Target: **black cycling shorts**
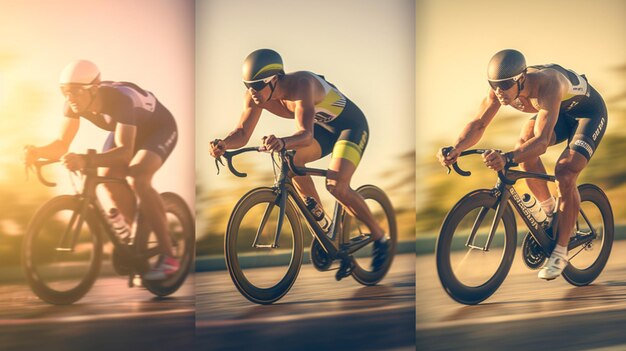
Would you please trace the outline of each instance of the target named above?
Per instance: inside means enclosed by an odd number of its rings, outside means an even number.
[[[137,130],[133,154],[135,154],[140,150],[148,150],[159,155],[163,163],[167,159],[173,150],[177,142],[178,135],[176,122],[170,112],[158,101],[154,113],[151,117],[150,123],[145,123],[137,127]],[[103,152],[107,151],[117,146],[115,143],[115,132],[111,132],[105,142],[103,148]]]
[[[568,147],[584,156],[589,161],[600,142],[605,132],[608,120],[606,105],[600,95],[593,87],[589,86],[590,92],[589,98],[574,107],[568,111],[560,110],[557,122],[554,128],[556,139],[556,145],[568,139]],[[535,114],[531,119],[537,119]]]
[[[332,153],[332,158],[341,158],[349,160],[357,167],[369,140],[369,129],[366,118],[361,110],[353,103],[348,99],[346,99],[346,105],[343,111],[333,120],[327,123],[319,124],[315,122],[313,138],[321,145],[322,157]]]

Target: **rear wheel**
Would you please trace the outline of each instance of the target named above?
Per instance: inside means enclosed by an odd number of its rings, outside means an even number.
[[[179,195],[169,192],[160,194],[165,206],[169,236],[171,240],[175,257],[179,260],[179,270],[165,280],[143,280],[143,286],[153,294],[159,296],[166,296],[175,292],[181,287],[194,263],[195,243],[195,225],[192,213],[186,203]],[[158,241],[153,232],[138,240],[139,249],[146,252],[159,246]],[[154,266],[159,256],[154,256],[150,258],[147,266]]]
[[[397,227],[394,209],[389,199],[381,189],[372,185],[364,185],[356,190],[362,196],[376,220],[383,229],[388,238],[389,246],[386,260],[377,271],[372,269],[372,260],[373,242],[360,249],[354,254],[355,260],[355,266],[352,272],[353,278],[358,282],[364,285],[374,285],[381,281],[387,273],[393,261],[395,254],[397,242]],[[369,231],[366,225],[350,215],[346,214],[343,224],[344,236],[352,240],[357,240]]]
[[[606,264],[610,254],[614,237],[614,220],[609,200],[601,189],[594,185],[584,184],[578,187],[581,199],[580,212],[574,229],[576,237],[582,238],[595,235],[594,239],[590,242],[568,251],[569,263],[563,272],[564,279],[573,285],[580,286],[588,285],[599,276]]]

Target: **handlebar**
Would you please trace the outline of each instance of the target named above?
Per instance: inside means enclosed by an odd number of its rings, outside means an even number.
[[[240,172],[233,166],[232,158],[237,155],[248,152],[264,152],[266,148],[258,146],[260,147],[249,147],[236,150],[232,151],[225,151],[223,155],[215,159],[215,163],[217,170],[217,174],[219,174],[220,170],[219,164],[224,165],[222,161],[222,157],[226,158],[228,168],[235,176],[240,177],[247,177],[247,173]]]
[[[45,166],[50,164],[59,162],[59,160],[49,160],[41,159],[33,162],[30,166],[28,164],[26,167],[26,174],[28,179],[29,170],[35,169],[34,171],[37,175],[38,180],[44,185],[50,187],[55,187],[57,184],[53,182],[46,180],[42,173],[41,169]]]
[[[469,149],[471,150],[466,150],[460,153],[459,157],[475,154],[483,154],[488,151],[491,151],[491,149]],[[458,158],[452,165],[456,173],[462,176],[471,176],[471,171],[466,171],[462,169],[458,166]],[[448,154],[454,147],[446,147],[442,149],[442,153],[445,158]],[[450,166],[446,166],[448,170],[447,173],[450,174]],[[493,150],[497,152],[502,153],[502,150]],[[505,164],[505,169],[507,168]]]
[[[247,173],[240,172],[234,167],[232,159],[237,155],[248,152],[269,152],[262,146],[256,146],[254,147],[248,147],[232,151],[225,151],[222,156],[226,159],[227,164],[226,165],[233,174],[238,177],[246,177]],[[295,175],[302,176],[308,174],[307,171],[310,171],[320,175],[325,175],[325,171],[297,167],[294,163],[295,150],[283,150],[279,152],[282,159],[286,160],[289,168]],[[220,171],[220,164],[224,167],[221,157],[215,158],[215,163],[218,175]]]

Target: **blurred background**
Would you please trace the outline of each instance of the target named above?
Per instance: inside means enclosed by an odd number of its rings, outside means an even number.
[[[3,2],[0,27],[0,126],[0,197],[3,201],[0,205],[0,271],[18,265],[21,239],[28,222],[36,209],[52,196],[73,191],[67,171],[61,166],[46,167],[47,176],[60,184],[58,188],[48,188],[42,185],[32,175],[27,183],[22,159],[22,150],[25,144],[44,145],[58,137],[61,127],[64,100],[58,86],[58,78],[63,67],[72,60],[89,59],[99,66],[103,80],[130,81],[151,92],[171,111],[177,121],[179,132],[178,144],[164,166],[155,176],[154,185],[160,191],[173,191],[179,193],[191,207],[195,202],[193,165],[194,161],[194,45],[193,2],[150,1],[144,0],[128,2],[120,1],[105,2],[72,0],[51,1]],[[72,152],[85,153],[88,148],[101,149],[108,132],[99,129],[86,120],[81,120],[80,130],[71,147]]]

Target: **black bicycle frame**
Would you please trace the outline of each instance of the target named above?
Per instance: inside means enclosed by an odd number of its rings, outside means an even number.
[[[276,200],[268,205],[263,216],[252,246],[256,248],[277,248],[284,219],[288,198],[291,198],[305,218],[314,235],[326,253],[333,259],[347,255],[357,251],[372,241],[370,236],[364,236],[359,240],[345,241],[342,225],[346,210],[336,201],[332,220],[328,233],[331,233],[330,237],[321,227],[307,208],[305,203],[295,189],[289,175],[290,171],[295,174],[301,176],[308,175],[326,177],[326,170],[296,166],[293,162],[294,150],[280,152],[281,163],[279,176],[273,187],[277,195]],[[275,205],[279,205],[279,215],[273,244],[258,244],[259,238]],[[232,173],[239,177],[244,177],[248,174],[237,171],[232,164],[232,157],[241,153],[253,151],[262,152],[260,147],[249,147],[226,153],[224,155],[228,162],[228,166]],[[217,158],[216,165],[221,161]]]
[[[485,217],[489,209],[485,207],[481,209],[475,221],[465,246],[472,248],[489,251],[495,232],[502,217],[507,204],[510,203],[517,211],[529,229],[530,233],[539,245],[546,256],[549,256],[554,248],[557,239],[556,235],[557,231],[558,221],[555,213],[553,220],[554,226],[549,229],[552,234],[551,236],[541,224],[537,222],[523,202],[513,186],[519,179],[530,178],[540,179],[551,182],[556,182],[556,176],[539,173],[511,170],[507,168],[498,172],[498,180],[495,186],[492,190],[494,196],[498,198],[497,203],[496,211],[485,246],[481,247],[474,245],[475,236],[477,231]],[[579,211],[591,231],[588,233],[580,233],[577,227],[577,235],[571,239],[568,245],[568,250],[572,249],[592,241],[598,236],[581,207]],[[463,176],[468,176],[472,173],[463,170],[458,167],[457,162],[452,165],[456,172]],[[472,154],[483,154],[486,150],[481,149],[475,150],[468,150],[461,153],[461,156]]]

